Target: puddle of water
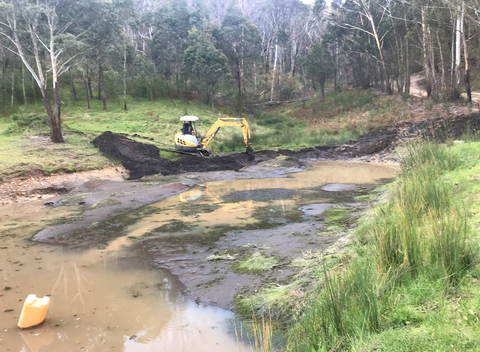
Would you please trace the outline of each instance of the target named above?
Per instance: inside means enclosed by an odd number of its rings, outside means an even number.
[[[13,204],[0,208],[0,346],[1,351],[153,351],[249,351],[253,348],[239,343],[232,328],[233,313],[218,308],[199,306],[183,298],[183,285],[166,271],[150,270],[143,254],[130,250],[132,238],[154,233],[155,237],[193,235],[203,234],[219,226],[244,228],[270,218],[287,218],[305,204],[312,205],[301,210],[319,214],[331,199],[313,195],[305,203],[305,192],[330,184],[373,184],[397,175],[396,169],[380,165],[353,163],[321,162],[312,164],[312,169],[306,172],[292,174],[285,178],[274,178],[213,182],[199,185],[181,195],[168,198],[149,206],[153,213],[145,216],[126,229],[127,236],[118,237],[105,248],[85,251],[75,251],[39,243],[32,243],[29,239],[33,233],[46,226],[46,221],[73,216],[78,207],[46,208],[41,203]],[[36,328],[19,331],[16,326],[24,300],[30,292],[40,296],[51,295],[51,303],[45,323]]]
[[[341,184],[335,183],[330,184],[326,185],[320,188],[323,190],[333,192],[348,191],[352,191],[357,189],[358,187],[358,185],[354,184],[345,184],[339,183]]]
[[[313,216],[322,214],[326,210],[335,205],[336,204],[325,203],[322,203],[318,204],[311,204],[301,207],[300,210],[306,215],[308,215]]]
[[[40,202],[2,207],[0,211],[0,237],[2,243],[0,247],[0,351],[7,351],[150,351],[154,350],[177,351],[215,351],[250,350],[250,348],[238,343],[231,329],[234,314],[225,310],[196,304],[183,298],[181,292],[184,288],[177,280],[166,272],[148,270],[141,257],[124,249],[112,251],[94,249],[81,252],[71,251],[53,246],[29,242],[28,237],[43,219],[70,215],[73,209],[63,208],[51,209],[43,207]],[[21,330],[16,328],[23,302],[30,292],[39,296],[50,295],[51,301],[46,321],[36,328]]]

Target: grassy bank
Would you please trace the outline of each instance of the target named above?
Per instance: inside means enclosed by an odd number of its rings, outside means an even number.
[[[304,313],[289,332],[287,350],[295,351],[478,351],[480,347],[480,268],[478,264],[480,207],[477,196],[480,192],[480,143],[469,142],[448,147],[430,143],[414,145],[404,149],[403,173],[391,188],[387,199],[378,206],[354,235],[354,244],[349,248],[347,263],[319,265],[324,277],[309,296]]]

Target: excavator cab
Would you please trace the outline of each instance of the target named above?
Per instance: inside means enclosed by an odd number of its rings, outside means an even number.
[[[200,147],[200,144],[196,136],[197,135],[196,130],[195,121],[199,121],[199,118],[195,116],[184,116],[179,119],[183,122],[182,131],[175,135],[175,148],[180,151],[185,152],[191,152],[196,153]],[[187,128],[189,124],[192,128]]]
[[[220,128],[226,126],[237,126],[242,128],[242,131],[247,154],[250,161],[254,160],[254,156],[252,147],[250,131],[247,120],[243,118],[219,118],[209,129],[205,136],[199,139],[197,137],[195,122],[199,118],[195,116],[184,116],[179,119],[185,124],[191,124],[193,125],[191,129],[186,126],[182,127],[182,132],[175,134],[175,148],[181,152],[198,153],[204,156],[209,156],[211,151],[207,148],[209,144],[216,135]]]

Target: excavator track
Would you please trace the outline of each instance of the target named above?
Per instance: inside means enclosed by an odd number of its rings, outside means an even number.
[[[200,157],[206,157],[200,153],[187,152],[181,151],[174,149],[170,149],[158,148],[159,150],[169,152],[181,154]]]

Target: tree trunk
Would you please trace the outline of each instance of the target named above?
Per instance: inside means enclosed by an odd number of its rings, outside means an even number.
[[[433,80],[432,88],[435,93],[438,93],[437,75],[436,68],[437,66],[435,62],[435,58],[433,46],[433,40],[431,32],[431,28],[432,27],[428,26],[428,46],[429,50],[428,51],[430,66],[430,70],[432,74],[432,82]]]
[[[179,98],[180,94],[180,90],[179,77],[178,70],[175,75],[176,77],[176,82],[177,94],[177,98]]]
[[[25,107],[27,103],[26,95],[25,86],[25,78],[24,69],[24,65],[22,65],[22,83],[23,93],[24,103]]]
[[[98,81],[98,95],[97,99],[100,100],[102,100],[102,94],[103,76],[103,68],[101,63],[99,63]]]
[[[339,42],[335,41],[334,48],[335,61],[334,70],[334,92],[336,93],[337,91],[338,81],[337,77],[338,73],[339,59],[338,54],[338,43]]]
[[[102,99],[103,106],[103,110],[106,111],[107,110],[106,97],[104,87],[104,75],[103,66],[100,62],[99,67],[99,94],[101,101]]]
[[[275,76],[277,64],[278,48],[278,46],[276,42],[275,46],[274,65],[272,73],[271,91],[270,96],[270,101],[273,101],[274,94],[275,80]]]
[[[459,87],[461,79],[461,70],[460,66],[461,60],[461,43],[463,28],[463,3],[462,6],[458,9],[459,11],[457,15],[456,25],[455,46],[455,77],[452,95],[454,101],[458,100],[460,96],[459,91]]]
[[[409,61],[410,63],[409,56],[409,42],[407,38],[405,40],[405,70],[406,74],[405,81],[405,85],[404,90],[406,94],[410,94],[410,84],[411,86],[410,77],[410,68]],[[404,14],[404,18],[405,28],[408,32],[408,27],[406,19],[406,14]]]
[[[215,94],[214,96],[214,90],[212,86],[212,92],[211,107],[213,112],[214,110],[214,98]]]
[[[51,127],[51,141],[54,143],[64,143],[63,137],[61,131],[61,118],[60,120],[61,112],[61,102],[59,92],[58,80],[57,82],[54,76],[54,85],[53,92],[54,100],[53,119]]]
[[[90,72],[87,68],[87,82],[90,98],[94,99],[93,92],[91,82]]]
[[[422,39],[423,51],[424,61],[426,86],[427,96],[430,97],[432,89],[431,84],[431,79],[430,66],[428,61],[427,42],[427,32],[426,23],[425,10],[423,6],[422,9],[421,13],[422,17],[422,35],[423,41]]]
[[[124,70],[123,74],[124,74],[123,80],[124,86],[124,109],[126,112],[127,108],[127,104],[126,89],[126,64],[127,60],[126,49],[126,45],[124,48]]]
[[[322,102],[325,102],[325,80],[320,80],[320,84],[322,97]]]
[[[88,81],[86,79],[85,75],[85,71],[83,71],[83,78],[85,90],[87,103],[87,109],[90,109],[90,101],[88,85]]]
[[[440,60],[441,64],[441,87],[440,91],[443,93],[445,93],[445,64],[443,54],[442,47],[438,32],[438,28],[436,33],[437,39],[437,41],[439,49]]]
[[[470,83],[469,60],[469,53],[467,44],[465,36],[465,31],[463,27],[462,29],[462,39],[464,51],[465,72],[465,78],[464,78],[467,96],[467,100],[470,104],[472,101],[472,96]]]
[[[34,97],[35,105],[39,105],[37,103],[37,99],[36,94],[34,82],[34,78],[32,75],[32,88]]]
[[[305,68],[302,64],[302,69],[303,87],[303,108],[305,108],[306,104],[306,75]]]
[[[385,81],[385,85],[386,91],[389,95],[390,94],[392,93],[391,89],[390,82],[385,63],[382,46],[377,32],[373,17],[370,12],[369,14],[368,12],[368,18],[370,22],[373,32],[376,43],[379,51],[380,59],[382,67],[383,74]]]
[[[71,72],[71,71],[70,67],[69,70],[70,80],[71,86],[72,102],[76,102],[76,91],[75,87],[74,80],[73,76]]]
[[[13,110],[14,96],[14,89],[15,73],[15,64],[14,62],[12,73],[12,77],[11,94],[11,107]]]
[[[410,88],[411,84],[410,75],[410,66],[409,61],[410,63],[409,56],[409,43],[407,38],[406,43],[405,63],[406,76],[405,79],[405,84],[404,91],[406,94],[410,94]]]
[[[238,106],[240,117],[242,117],[243,109],[243,97],[242,90],[243,86],[242,83],[243,69],[239,60],[237,60],[237,68],[238,88]]]
[[[254,92],[257,93],[257,80],[256,65],[256,61],[254,60],[253,64],[254,80]]]
[[[171,87],[171,75],[166,72],[165,73],[165,77],[167,80],[167,90],[168,98],[170,99],[172,98]]]

